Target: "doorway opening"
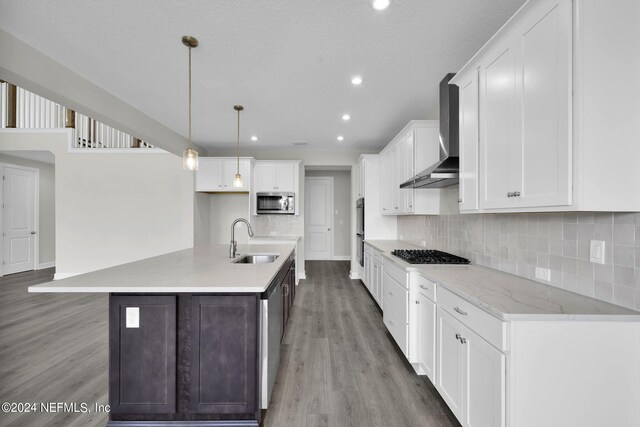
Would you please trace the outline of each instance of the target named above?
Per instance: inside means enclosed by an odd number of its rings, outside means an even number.
[[[305,185],[304,192],[305,256],[305,260],[351,260],[351,196],[351,171],[349,166],[342,167],[332,166],[305,166]]]
[[[2,175],[2,184],[0,188],[0,202],[3,208],[0,212],[0,223],[2,227],[0,250],[0,276],[47,268],[55,266],[55,238],[54,165],[54,155],[47,151],[0,151],[0,171]]]

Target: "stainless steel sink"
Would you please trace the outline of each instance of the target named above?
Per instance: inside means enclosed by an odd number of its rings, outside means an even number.
[[[271,254],[247,254],[231,262],[233,263],[252,264],[269,263],[273,263],[277,259],[279,255]]]

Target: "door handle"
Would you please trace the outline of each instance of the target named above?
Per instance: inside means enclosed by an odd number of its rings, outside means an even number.
[[[29,234],[34,235],[37,233],[35,231],[30,231],[32,232]]]
[[[329,231],[331,231],[331,228],[326,229]]]

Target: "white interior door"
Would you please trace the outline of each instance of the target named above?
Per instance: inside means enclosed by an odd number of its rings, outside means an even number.
[[[24,169],[19,167],[3,166],[3,173],[3,274],[10,274],[35,269],[35,250],[36,196],[36,170]]]
[[[305,255],[307,260],[328,260],[332,259],[333,245],[333,177],[308,177],[305,181]]]

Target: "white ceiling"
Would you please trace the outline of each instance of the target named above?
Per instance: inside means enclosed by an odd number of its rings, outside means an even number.
[[[179,41],[185,33],[199,38],[200,46],[193,50],[193,141],[209,150],[235,143],[236,124],[233,104],[242,104],[241,137],[242,145],[266,147],[285,146],[305,140],[312,149],[375,149],[383,147],[410,119],[437,118],[437,86],[446,73],[459,70],[525,0],[393,0],[386,11],[375,11],[367,0],[187,0],[56,0],[3,0],[0,4],[0,27],[175,131],[187,136],[187,48]],[[365,81],[359,88],[351,85],[350,77],[359,73]],[[347,123],[340,118],[345,112],[353,117]],[[259,142],[250,142],[250,135],[259,135]],[[345,135],[343,143],[336,140],[337,135]]]

